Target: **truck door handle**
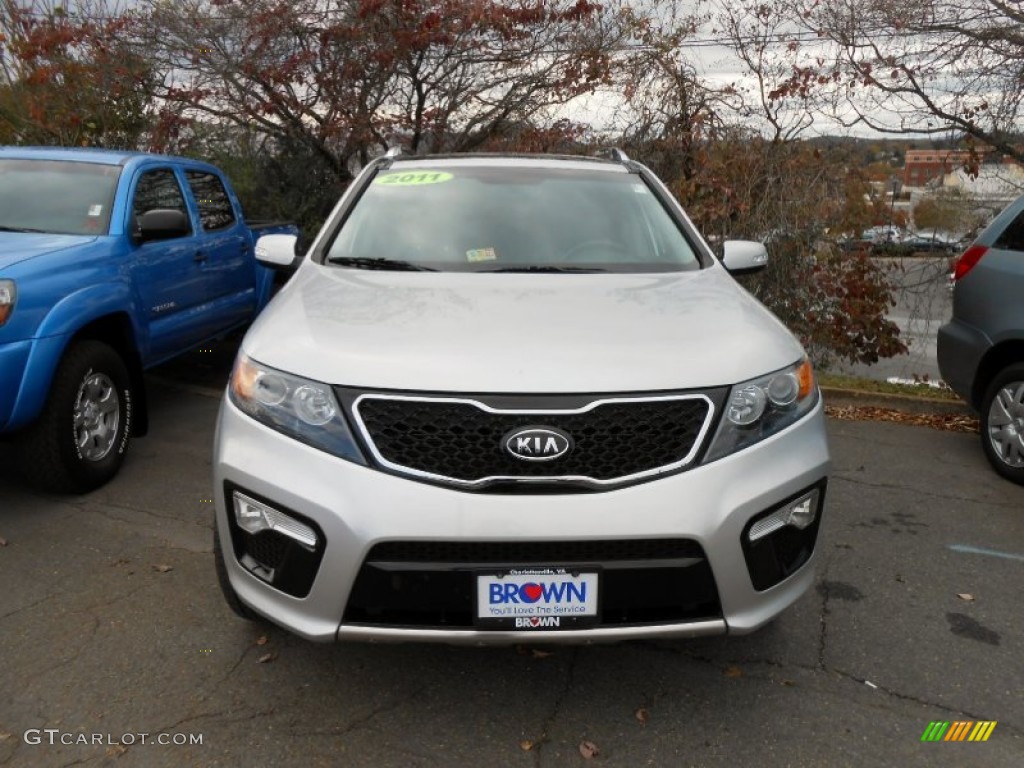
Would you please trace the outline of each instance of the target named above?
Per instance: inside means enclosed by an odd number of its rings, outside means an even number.
[[[201,263],[207,261],[207,256],[204,252],[198,251],[194,255],[193,260],[197,263]]]

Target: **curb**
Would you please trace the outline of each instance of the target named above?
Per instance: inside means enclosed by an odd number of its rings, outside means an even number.
[[[924,414],[974,416],[973,410],[963,401],[871,392],[831,387],[820,387],[823,397],[827,405],[838,406],[852,406],[886,408],[908,413],[920,413]]]

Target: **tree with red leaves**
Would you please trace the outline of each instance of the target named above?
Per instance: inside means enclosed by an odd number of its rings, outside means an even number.
[[[184,119],[233,124],[306,147],[344,183],[358,166],[395,143],[415,152],[469,151],[493,146],[509,135],[530,135],[535,118],[611,81],[614,49],[628,37],[626,18],[613,7],[579,0],[190,0],[172,3],[157,1],[150,7],[148,46],[168,74],[162,88],[167,144],[180,146],[190,135]]]
[[[816,105],[819,113],[848,128],[891,134],[966,135],[974,145],[990,146],[1024,163],[1024,145],[1019,141],[1024,123],[1024,5],[1018,0],[818,0],[750,0],[788,26],[790,43],[786,51],[789,73],[771,94],[773,101],[797,100]]]
[[[0,143],[76,145],[96,145],[134,149],[144,145],[150,124],[153,71],[146,60],[130,45],[132,14],[112,8],[100,0],[87,8],[80,4],[73,18],[60,5],[44,0],[0,0]]]

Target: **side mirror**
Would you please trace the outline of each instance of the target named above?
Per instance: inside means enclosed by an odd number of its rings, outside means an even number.
[[[271,234],[261,236],[256,243],[255,256],[257,261],[267,267],[281,269],[293,268],[297,259],[296,248],[298,239],[296,235],[284,234]]]
[[[759,242],[749,241],[732,240],[724,242],[722,263],[729,272],[734,275],[749,274],[763,269],[768,264],[768,255],[767,250],[763,244]]]
[[[176,238],[188,235],[191,231],[191,226],[187,215],[180,210],[166,209],[151,209],[137,218],[137,227],[134,238],[139,242]]]

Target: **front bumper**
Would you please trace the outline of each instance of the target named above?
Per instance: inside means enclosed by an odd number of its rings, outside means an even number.
[[[751,519],[823,481],[830,467],[822,404],[797,424],[747,450],[685,472],[622,489],[598,493],[536,495],[468,493],[409,480],[350,463],[297,442],[259,424],[224,401],[218,423],[214,465],[217,524],[230,582],[241,601],[276,623],[310,640],[436,641],[449,643],[494,644],[522,642],[602,642],[645,637],[688,637],[711,634],[751,632],[775,617],[803,594],[813,583],[813,559],[775,585],[759,591],[753,587],[741,541]],[[522,632],[468,628],[431,628],[369,625],[342,620],[366,556],[375,545],[387,542],[589,542],[660,538],[685,539],[697,543],[707,558],[720,606],[720,616],[693,621]],[[234,558],[227,490],[234,488],[292,511],[318,530],[325,541],[313,581],[302,597],[286,594],[254,576]]]

